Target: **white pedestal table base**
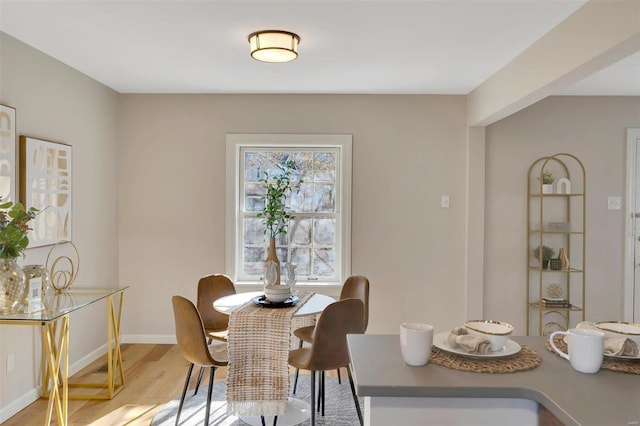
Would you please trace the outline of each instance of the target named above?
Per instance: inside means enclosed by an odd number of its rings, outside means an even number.
[[[287,405],[287,413],[278,416],[277,426],[294,426],[302,423],[311,417],[310,404],[300,399],[289,398]],[[260,416],[239,416],[240,420],[252,426],[260,426],[262,425]],[[265,416],[265,426],[273,426],[273,416]]]

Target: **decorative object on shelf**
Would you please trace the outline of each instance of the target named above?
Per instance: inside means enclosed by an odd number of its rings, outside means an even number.
[[[21,135],[20,140],[20,200],[27,207],[34,207],[42,212],[34,221],[29,237],[34,248],[72,239],[72,146],[38,139]]]
[[[9,106],[0,104],[0,198],[6,202],[15,201],[16,197],[15,181],[16,171],[16,109]]]
[[[554,331],[565,331],[568,325],[567,318],[561,312],[553,310],[549,310],[544,313],[545,324],[542,331],[541,335],[548,336]]]
[[[552,270],[561,270],[562,264],[561,260],[558,258],[551,258],[549,261],[549,269]]]
[[[546,232],[570,232],[570,223],[566,222],[548,222],[543,224],[543,231]]]
[[[559,298],[559,299],[554,298],[552,299],[546,298],[542,298],[541,300],[541,304],[543,307],[550,308],[571,308],[572,304],[566,299]]]
[[[22,203],[4,202],[0,206],[0,313],[4,314],[25,312],[28,294],[25,273],[18,265],[16,261],[17,257],[21,256],[29,244],[28,232],[30,223],[37,213],[36,209],[25,209]]]
[[[76,278],[79,270],[80,260],[78,249],[71,241],[62,241],[53,245],[49,251],[46,261],[45,266],[49,273],[52,288],[59,293],[70,288]]]
[[[563,294],[563,291],[561,286],[557,283],[551,283],[546,286],[545,292],[547,297],[550,298],[554,299],[561,298]]]
[[[554,256],[555,252],[553,248],[546,246],[541,247],[539,246],[533,250],[533,255],[537,260],[541,262],[543,269],[548,269],[550,259]]]
[[[552,333],[556,331],[565,331],[566,329],[561,324],[554,322],[546,322],[542,333],[544,336],[548,336]]]
[[[542,193],[545,194],[553,194],[553,185],[555,178],[553,174],[550,170],[546,169],[542,170],[540,179],[542,183]]]
[[[565,248],[560,248],[559,251],[558,259],[560,260],[561,265],[560,269],[566,272],[569,268],[569,259],[567,255],[566,250]]]
[[[566,178],[560,178],[556,184],[556,193],[559,194],[571,194],[571,182]]]
[[[263,196],[264,204],[262,211],[257,214],[257,217],[262,219],[264,226],[264,234],[269,236],[269,246],[266,261],[274,261],[277,265],[277,276],[276,285],[280,285],[280,261],[277,256],[276,249],[276,237],[281,234],[285,235],[287,234],[289,222],[295,217],[292,211],[287,206],[287,200],[293,188],[299,186],[303,181],[299,178],[295,161],[288,159],[281,164],[276,164],[277,170],[274,174],[270,175],[268,171],[264,171],[264,177],[258,181],[264,186],[265,191],[265,195]]]

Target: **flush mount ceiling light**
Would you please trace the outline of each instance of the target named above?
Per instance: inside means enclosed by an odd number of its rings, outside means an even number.
[[[251,47],[251,56],[255,59],[264,62],[277,63],[288,62],[297,58],[298,55],[297,50],[300,39],[298,35],[290,32],[277,30],[265,30],[252,33],[248,37]]]

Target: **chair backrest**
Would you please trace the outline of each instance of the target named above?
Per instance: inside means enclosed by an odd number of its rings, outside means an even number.
[[[198,283],[197,298],[197,307],[202,319],[205,329],[216,331],[224,330],[228,328],[229,315],[224,314],[217,311],[212,307],[215,300],[228,295],[237,294],[232,281],[228,276],[221,274],[213,274],[201,278]]]
[[[343,285],[339,299],[341,300],[351,298],[356,298],[361,300],[364,305],[364,325],[363,334],[366,330],[368,325],[369,313],[369,280],[365,276],[355,275],[347,278]]]
[[[346,366],[349,362],[349,357],[346,338],[346,334],[359,334],[363,332],[364,306],[361,300],[352,298],[338,301],[327,306],[321,314],[315,327],[314,338],[310,351],[309,369],[317,371],[322,370],[330,370]]]
[[[172,297],[177,343],[182,355],[191,363],[202,366],[208,366],[217,365],[216,361],[212,358],[207,345],[203,324],[198,311],[193,303],[189,300],[181,296],[176,295]]]

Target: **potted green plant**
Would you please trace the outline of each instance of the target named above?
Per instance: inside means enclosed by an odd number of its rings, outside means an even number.
[[[36,215],[38,210],[34,208],[26,209],[21,203],[5,202],[0,205],[0,313],[12,313],[24,311],[26,298],[26,276],[24,272],[17,264],[16,259],[23,254],[29,243],[27,234],[30,229],[29,223]]]
[[[544,169],[541,174],[540,178],[542,182],[542,193],[545,194],[552,194],[553,192],[553,184],[555,180],[555,177],[551,171],[547,169]]]
[[[541,262],[543,269],[548,269],[550,259],[554,256],[555,252],[553,248],[543,245],[542,247],[539,246],[533,250],[533,255],[537,260]],[[542,260],[539,258],[542,254]]]
[[[262,198],[264,202],[264,206],[261,212],[257,213],[257,217],[262,219],[264,226],[264,234],[269,236],[269,248],[265,262],[272,261],[277,264],[277,276],[276,285],[280,284],[280,262],[276,253],[276,237],[281,234],[286,234],[288,229],[288,225],[291,220],[295,218],[291,209],[287,207],[287,199],[290,195],[293,188],[304,182],[300,179],[293,179],[297,173],[298,169],[295,161],[289,159],[277,165],[278,172],[271,175],[265,170],[263,178],[258,181],[264,185],[265,193]]]

